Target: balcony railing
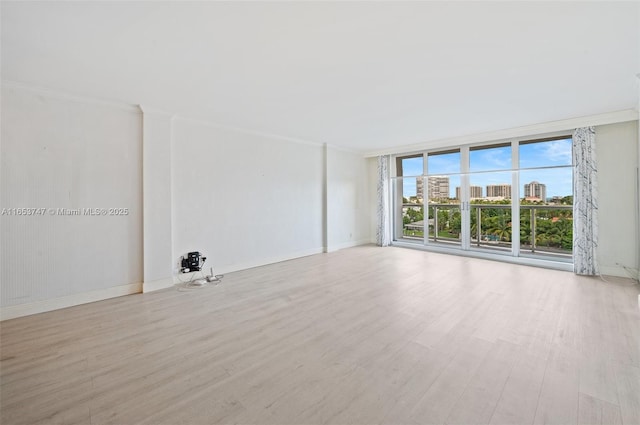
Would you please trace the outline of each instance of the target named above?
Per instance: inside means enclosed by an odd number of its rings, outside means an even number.
[[[572,258],[573,205],[528,205],[520,205],[520,254],[569,259]],[[470,204],[471,247],[510,252],[512,247],[511,228],[511,205],[505,204]],[[459,204],[431,204],[424,205],[428,210],[428,238],[430,242],[442,244],[460,245],[461,221]],[[404,224],[403,237],[407,239],[423,240],[424,236],[424,220]],[[424,206],[417,204],[405,204],[402,208],[415,208]]]

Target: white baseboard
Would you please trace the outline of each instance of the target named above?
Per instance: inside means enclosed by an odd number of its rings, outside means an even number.
[[[142,292],[142,283],[133,283],[131,284],[123,285],[77,294],[51,299],[16,305],[0,308],[0,321],[31,315],[78,305]]]
[[[159,290],[164,289],[170,287],[174,285],[174,279],[171,277],[158,280],[147,282],[142,283],[142,292],[145,293]]]
[[[369,244],[372,242],[368,239],[361,239],[363,240],[351,241],[350,241],[338,244],[334,244],[328,247],[327,248],[326,252],[334,252],[339,250],[357,246]]]
[[[147,292],[168,288],[181,281],[187,281],[192,278],[193,272],[181,275],[149,282],[128,284],[69,296],[0,308],[0,321],[64,308],[136,293]],[[312,249],[299,251],[284,255],[265,258],[253,261],[218,267],[214,267],[214,274],[224,274],[270,264],[322,253],[324,249],[321,247]],[[359,245],[370,241],[360,241],[349,246]],[[348,246],[342,246],[339,250]]]
[[[324,252],[323,248],[313,248],[315,249],[299,251],[286,255],[265,258],[254,261],[222,266],[213,266],[214,274],[224,274],[256,267],[280,262],[312,255],[319,254]],[[145,293],[168,288],[180,283],[187,282],[195,277],[200,277],[203,272],[203,276],[210,273],[207,267],[201,272],[182,273],[178,275],[174,275],[173,278],[168,278],[150,282],[143,283],[143,292]]]
[[[308,256],[318,254],[325,252],[324,247],[313,248],[313,249],[298,251],[285,255],[264,258],[258,260],[235,264],[216,267],[214,264],[214,274],[224,274],[266,265],[294,259]]]

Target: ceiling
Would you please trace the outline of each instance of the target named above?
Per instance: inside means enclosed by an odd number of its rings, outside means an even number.
[[[3,79],[101,99],[149,106],[187,117],[240,128],[363,151],[375,150],[637,107],[640,66],[640,2],[124,2],[1,2],[1,70]]]

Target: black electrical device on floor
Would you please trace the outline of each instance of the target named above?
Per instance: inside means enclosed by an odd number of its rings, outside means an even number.
[[[201,270],[202,266],[206,260],[206,257],[202,256],[200,252],[189,252],[186,256],[182,258],[181,265],[182,267],[181,272],[185,273],[197,271]]]

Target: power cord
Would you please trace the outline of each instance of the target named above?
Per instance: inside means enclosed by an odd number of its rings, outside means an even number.
[[[636,284],[640,282],[640,270],[631,268],[623,265],[620,266],[627,272],[627,273],[632,279],[636,281]]]
[[[631,283],[625,282],[613,282],[609,280],[608,280],[601,274],[596,275],[604,282],[608,284],[619,286],[624,286],[631,287],[637,285],[638,285],[638,280],[632,278],[632,279]]]
[[[200,273],[201,276],[200,279],[206,279],[206,277],[203,273],[202,270],[198,270],[200,271],[193,272],[193,274],[190,280],[183,280],[180,278],[180,274],[177,275],[177,279],[178,279],[180,283],[187,284],[193,283],[196,279],[198,273]]]
[[[178,279],[181,283],[177,285],[179,291],[186,291],[203,288],[207,286],[214,286],[221,282],[224,277],[224,274],[212,275],[204,275],[204,272],[201,270],[196,272],[195,271],[190,280],[181,280],[178,274]],[[200,277],[197,275],[200,274]]]

